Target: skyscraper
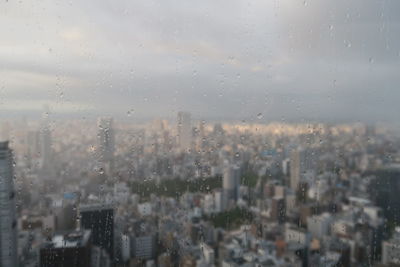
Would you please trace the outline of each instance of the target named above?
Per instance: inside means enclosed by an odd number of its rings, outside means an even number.
[[[98,137],[100,152],[100,159],[103,164],[108,165],[109,168],[112,168],[113,161],[115,148],[115,138],[113,126],[113,119],[111,118],[99,118],[98,121]]]
[[[308,173],[314,173],[317,168],[318,157],[319,153],[317,149],[309,148],[297,148],[291,151],[290,158],[290,188],[295,191],[298,190],[299,185],[304,177]]]
[[[40,133],[40,148],[41,158],[42,168],[48,169],[51,165],[52,157],[52,144],[51,146],[52,141],[51,136],[51,132],[48,126],[46,124],[42,129]]]
[[[41,167],[46,171],[50,170],[50,168],[52,164],[52,142],[50,125],[49,121],[49,117],[48,117],[50,113],[49,108],[48,106],[44,106],[44,111],[42,115],[42,119],[40,132],[39,137],[39,147],[41,163]]]
[[[239,167],[234,165],[229,165],[224,168],[223,175],[223,186],[224,194],[228,201],[232,200],[236,201],[237,200],[239,196],[240,175],[241,175]]]
[[[12,152],[8,145],[8,141],[4,142],[0,142],[0,266],[17,266],[17,228],[15,206],[15,194],[13,180],[13,165]]]
[[[301,153],[299,149],[294,149],[296,150],[291,151],[290,158],[290,188],[294,191],[296,191],[300,182],[301,170]]]
[[[184,150],[190,149],[191,143],[192,130],[191,127],[191,117],[190,113],[186,112],[178,112],[177,123],[178,143],[181,149],[186,149]]]
[[[104,205],[83,205],[79,207],[80,211],[80,218],[81,228],[91,230],[92,232],[92,237],[93,245],[98,246],[106,251],[109,255],[111,262],[114,258],[114,211],[112,207]]]

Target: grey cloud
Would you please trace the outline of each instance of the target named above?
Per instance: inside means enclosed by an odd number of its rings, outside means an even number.
[[[14,90],[3,97],[8,102],[30,98],[46,102],[61,101],[57,98],[61,90],[65,96],[64,101],[90,104],[98,114],[106,113],[124,116],[128,110],[135,109],[135,116],[172,116],[179,109],[191,110],[197,117],[249,118],[262,111],[267,119],[287,118],[346,119],[380,120],[393,119],[400,110],[394,102],[397,97],[400,37],[400,5],[398,1],[356,0],[320,1],[308,0],[304,6],[303,1],[253,1],[246,3],[239,1],[167,1],[74,1],[70,3],[47,1],[35,5],[31,2],[0,4],[1,14],[0,23],[13,23],[12,30],[1,29],[0,34],[9,38],[0,44],[0,72],[7,74],[12,71],[28,75],[36,86],[14,88],[10,78],[0,79],[0,86]],[[41,76],[47,76],[55,84],[43,83]],[[11,55],[5,48],[16,47]],[[56,86],[61,76],[63,83]]]

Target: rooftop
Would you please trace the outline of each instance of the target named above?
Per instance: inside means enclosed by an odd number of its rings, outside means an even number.
[[[66,234],[62,234],[56,235],[52,238],[51,242],[47,243],[47,247],[54,248],[63,248],[80,247],[85,246],[89,240],[90,239],[91,231],[89,230],[80,231],[76,230],[77,231],[73,231]]]

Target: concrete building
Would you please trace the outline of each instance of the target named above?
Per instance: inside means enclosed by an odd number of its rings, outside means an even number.
[[[386,265],[392,264],[396,266],[400,264],[400,227],[396,227],[395,230],[394,236],[389,240],[383,242],[382,245],[382,263]]]
[[[0,142],[0,266],[18,266],[17,253],[17,226],[15,206],[15,195],[13,177],[14,176],[12,151],[8,146],[8,141]]]
[[[130,238],[131,242],[130,246],[131,250],[131,256],[139,260],[146,260],[155,259],[157,251],[157,243],[158,237],[155,226],[145,221],[139,221],[135,223],[134,230]]]
[[[92,256],[91,249],[92,251],[91,233],[90,229],[83,231],[73,231],[63,235],[61,234],[54,236],[51,241],[44,243],[43,247],[40,250],[40,267],[61,266],[68,266],[85,267],[92,266]],[[4,266],[17,266],[15,265],[1,265]]]
[[[240,178],[241,172],[239,167],[234,165],[229,165],[224,168],[223,177],[223,190],[228,204],[231,200],[236,201],[237,201],[239,197],[239,192]]]
[[[280,197],[273,197],[271,201],[271,206],[270,215],[272,220],[277,221],[282,224],[285,220],[286,216],[285,203],[285,199]]]
[[[104,165],[107,171],[112,170],[113,166],[114,155],[115,149],[115,136],[113,126],[113,118],[98,118],[98,138],[100,153],[100,160]]]
[[[324,236],[328,234],[330,227],[331,221],[331,217],[329,213],[325,213],[320,215],[315,215],[307,218],[307,228],[313,238],[314,237],[320,239]]]
[[[46,124],[44,124],[40,132],[39,138],[40,149],[41,163],[41,167],[47,170],[51,168],[52,160],[52,153],[53,155],[52,148],[52,142],[51,131],[49,127],[46,122]]]
[[[187,150],[190,149],[191,145],[192,130],[191,127],[191,114],[187,112],[178,112],[177,121],[177,127],[178,143],[181,149]]]
[[[206,266],[214,265],[215,257],[215,253],[213,248],[204,243],[203,242],[200,246],[202,254],[202,257],[204,258],[204,262],[208,265]]]
[[[299,149],[296,149],[292,151],[290,155],[290,188],[294,191],[296,191],[300,182],[301,174],[301,161],[300,156],[301,158],[301,153]]]
[[[92,234],[93,245],[95,245],[105,250],[109,255],[112,262],[114,258],[114,210],[111,206],[103,205],[81,205],[79,208],[81,228],[91,230]]]
[[[218,190],[214,192],[214,199],[215,203],[214,204],[215,212],[218,213],[224,211],[225,207],[224,206],[224,202],[223,191],[219,190]]]

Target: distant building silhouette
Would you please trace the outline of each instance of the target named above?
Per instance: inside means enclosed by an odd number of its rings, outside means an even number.
[[[15,205],[15,195],[13,179],[13,165],[12,152],[8,145],[8,141],[0,142],[0,266],[17,266],[17,229]]]
[[[98,125],[98,140],[100,152],[100,161],[110,170],[112,170],[114,161],[115,143],[115,136],[113,126],[113,119],[111,118],[100,118],[99,117],[97,127]]]
[[[290,155],[290,188],[294,191],[296,191],[300,182],[301,172],[301,153],[299,149],[296,149],[292,151]]]
[[[178,112],[177,123],[178,143],[181,149],[186,149],[184,150],[190,149],[191,143],[192,132],[191,125],[191,117],[190,113],[186,112]]]

